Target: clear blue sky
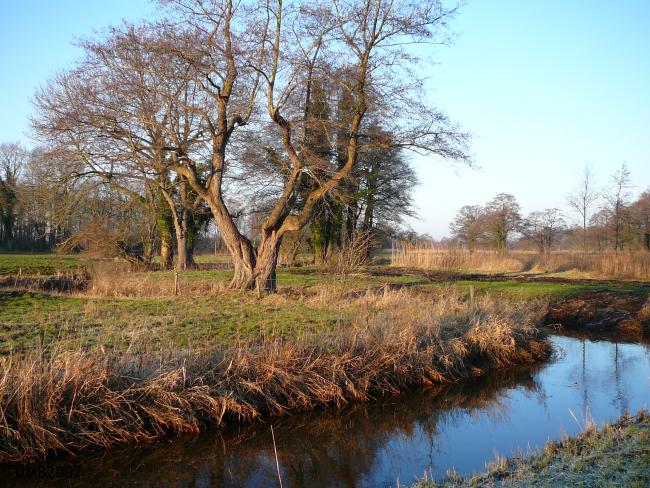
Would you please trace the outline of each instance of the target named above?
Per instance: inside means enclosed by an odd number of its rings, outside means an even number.
[[[650,0],[468,0],[453,25],[458,37],[451,47],[436,48],[432,53],[438,64],[429,70],[430,79],[425,96],[474,134],[473,151],[480,170],[453,168],[444,163],[422,158],[413,161],[422,181],[415,194],[421,218],[412,224],[415,229],[439,237],[447,233],[447,225],[460,205],[485,202],[498,192],[514,193],[526,212],[549,207],[565,207],[565,196],[573,187],[585,162],[591,162],[602,184],[608,183],[609,175],[625,161],[631,171],[636,193],[650,187]],[[0,9],[0,56],[3,74],[0,78],[0,141],[25,140],[31,99],[36,87],[59,69],[67,67],[80,53],[71,43],[124,18],[133,20],[153,14],[155,7],[146,0],[114,0],[110,2],[24,0],[20,2],[4,2]]]

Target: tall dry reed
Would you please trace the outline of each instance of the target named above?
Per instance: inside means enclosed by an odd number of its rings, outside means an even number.
[[[523,251],[517,250],[499,253],[495,251],[478,250],[471,253],[466,250],[433,246],[401,244],[393,250],[392,264],[396,266],[459,272],[510,273],[525,272],[539,272],[550,273],[571,272],[580,273],[592,278],[612,278],[646,280],[650,279],[650,251],[640,251],[585,253],[570,251],[557,251],[543,255],[533,251]]]
[[[47,455],[150,441],[166,435],[200,431],[205,426],[270,416],[371,399],[427,384],[450,382],[516,364],[534,362],[547,357],[551,349],[533,326],[538,314],[528,306],[495,301],[485,296],[473,304],[452,288],[435,300],[399,292],[372,293],[356,300],[357,321],[334,330],[306,334],[293,340],[235,340],[227,347],[207,347],[197,352],[163,351],[144,353],[134,344],[127,352],[119,353],[103,347],[68,352],[55,346],[20,357],[0,358],[0,462],[26,462],[44,459]]]

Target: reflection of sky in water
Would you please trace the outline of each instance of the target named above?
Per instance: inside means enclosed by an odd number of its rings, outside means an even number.
[[[407,485],[425,472],[441,478],[451,466],[464,475],[481,469],[498,454],[507,456],[539,446],[565,432],[575,435],[583,426],[586,412],[598,423],[615,419],[627,410],[634,412],[650,404],[650,349],[643,345],[596,342],[557,336],[553,338],[557,350],[561,351],[560,358],[540,368],[507,371],[451,386],[438,395],[431,392],[413,393],[335,413],[330,411],[281,420],[274,424],[284,487],[321,486],[359,487],[396,486],[397,480]],[[264,487],[278,485],[273,447],[268,426],[239,427],[228,433],[181,438],[153,446],[109,452],[88,460],[77,459],[83,466],[81,479],[70,486],[197,487],[228,486]],[[68,481],[62,482],[57,486],[69,486]],[[17,486],[39,486],[21,483]]]
[[[457,471],[466,474],[483,469],[485,461],[494,459],[495,453],[506,456],[540,446],[550,439],[557,438],[563,433],[575,434],[580,431],[587,415],[599,424],[616,418],[627,411],[635,412],[650,404],[650,350],[638,345],[583,341],[556,336],[554,342],[564,355],[536,374],[535,378],[538,388],[535,392],[519,388],[509,388],[500,393],[500,401],[507,405],[507,409],[492,414],[484,411],[469,413],[465,412],[441,426],[438,438],[434,439],[419,430],[412,438],[394,437],[382,449],[377,458],[377,472],[382,472],[375,480],[389,480],[389,473],[399,473],[403,482],[410,482],[414,476],[421,476],[425,466],[429,466],[435,476],[443,476],[448,468],[453,466]]]

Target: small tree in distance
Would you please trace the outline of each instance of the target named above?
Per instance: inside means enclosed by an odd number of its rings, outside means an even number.
[[[484,218],[485,224],[485,229],[496,250],[499,252],[506,250],[508,239],[511,235],[519,229],[522,219],[520,213],[520,206],[513,195],[505,193],[501,193],[496,196],[486,205]]]
[[[478,245],[481,238],[484,234],[484,219],[485,213],[483,207],[476,205],[466,205],[461,208],[450,225],[451,236],[468,249],[470,253],[473,253]]]
[[[563,216],[560,210],[556,208],[551,208],[543,211],[536,211],[531,213],[522,224],[521,229],[522,233],[536,244],[540,252],[543,255],[549,254],[554,243],[562,231],[567,227]]]
[[[606,196],[611,216],[611,223],[614,236],[614,250],[619,252],[623,247],[623,233],[626,222],[626,215],[630,197],[631,182],[630,173],[625,162],[621,166],[611,177],[611,185],[609,191]]]
[[[585,165],[582,172],[582,177],[578,189],[573,193],[569,194],[567,199],[569,206],[577,212],[582,222],[582,251],[584,254],[587,250],[587,233],[588,223],[592,214],[593,207],[599,198],[599,194],[595,186],[595,181],[593,173],[589,165]]]
[[[2,143],[0,146],[0,246],[4,245],[5,247],[10,248],[12,243],[13,231],[16,215],[17,198],[18,178],[29,157],[29,152],[18,143]]]

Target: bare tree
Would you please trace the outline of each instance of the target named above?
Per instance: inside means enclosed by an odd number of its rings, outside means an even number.
[[[596,243],[599,252],[603,252],[609,247],[611,238],[610,233],[611,211],[606,205],[603,205],[595,212],[593,214],[590,218],[588,231]]]
[[[484,232],[485,220],[484,222],[485,212],[482,206],[476,205],[466,205],[461,208],[450,225],[450,230],[453,238],[460,242],[462,245],[466,246],[470,253],[474,252]]]
[[[535,242],[541,254],[549,254],[555,241],[559,235],[566,227],[566,223],[560,210],[556,208],[552,208],[541,211],[535,211],[528,215],[521,227],[521,231],[526,237]]]
[[[630,210],[633,224],[638,237],[639,244],[645,249],[650,250],[650,189],[642,193],[638,199],[632,204]]]
[[[281,0],[267,2],[261,18],[250,20],[253,14],[240,4],[236,6],[229,0],[197,1],[174,1],[176,12],[188,25],[210,34],[201,48],[208,51],[209,57],[192,45],[179,54],[194,67],[197,84],[216,105],[213,114],[201,114],[211,138],[211,152],[206,179],[199,178],[197,162],[188,156],[174,168],[209,205],[234,264],[235,272],[231,285],[238,288],[275,289],[278,251],[284,234],[299,230],[308,223],[317,204],[351,177],[364,148],[382,146],[407,147],[455,161],[470,162],[466,152],[467,136],[461,132],[442,114],[423,105],[418,97],[421,86],[408,69],[417,62],[406,46],[419,43],[439,42],[446,23],[455,10],[445,10],[437,0],[397,3],[374,0],[343,2],[308,2],[285,6]],[[267,211],[261,213],[257,246],[238,228],[235,217],[225,203],[225,174],[233,168],[227,162],[227,151],[233,150],[229,144],[236,129],[251,122],[258,85],[265,88],[264,107],[273,126],[269,130],[282,152],[274,159],[277,190]],[[334,88],[328,95],[334,100],[345,98],[348,116],[332,122],[332,143],[344,148],[345,157],[337,164],[303,149],[306,88],[311,67]],[[393,123],[390,141],[373,139],[366,133],[365,114],[373,104]],[[319,174],[317,183],[304,198],[297,198],[303,176]],[[244,22],[242,13],[248,14],[250,22]],[[314,168],[329,168],[329,171],[316,172]],[[246,29],[253,23],[258,25],[255,29]]]
[[[586,254],[587,248],[587,228],[592,212],[593,207],[600,197],[596,187],[593,173],[589,165],[585,165],[582,172],[582,177],[578,189],[574,192],[568,195],[567,199],[570,207],[576,211],[582,220],[582,252]]]
[[[227,0],[164,0],[171,17],[164,21],[112,30],[105,41],[83,43],[88,55],[76,69],[55,79],[36,99],[41,119],[34,125],[69,162],[69,175],[96,177],[124,194],[147,201],[154,210],[159,192],[170,208],[179,250],[185,248],[187,214],[203,201],[208,206],[234,263],[233,288],[276,289],[275,269],[283,235],[306,227],[319,203],[348,184],[356,190],[355,173],[364,155],[378,149],[393,150],[404,148],[468,164],[467,137],[441,113],[421,103],[421,82],[411,69],[417,64],[409,45],[444,42],[446,22],[456,11],[445,9],[438,0],[396,3],[379,0],[300,2],[286,6],[281,0],[265,2],[261,9],[250,3]],[[318,97],[329,106],[338,106],[338,116],[329,120],[313,108]],[[373,223],[379,202],[375,198],[365,201],[367,223]],[[391,121],[390,134],[372,132],[378,118]],[[315,124],[320,125],[318,151],[310,134]],[[384,166],[370,179],[376,183],[380,173],[390,179],[390,166]],[[248,233],[242,226],[242,222],[255,223]]]
[[[626,222],[627,206],[629,205],[631,184],[630,173],[625,162],[621,166],[611,177],[611,185],[606,197],[608,202],[611,214],[611,223],[614,235],[614,250],[617,251],[623,249],[623,232]]]
[[[165,25],[145,24],[111,29],[104,40],[82,42],[86,54],[77,67],[54,78],[36,97],[37,118],[33,121],[36,131],[63,155],[58,158],[68,166],[67,175],[74,178],[98,179],[135,201],[146,204],[153,216],[150,226],[160,225],[161,251],[164,267],[170,258],[169,240],[173,234],[176,238],[177,269],[193,266],[191,255],[191,237],[193,217],[201,205],[201,200],[191,188],[184,176],[172,172],[171,168],[191,150],[192,145],[201,142],[201,128],[191,107],[197,95],[195,89],[183,76],[183,64],[175,63],[176,57],[158,49],[158,42],[173,35]],[[168,205],[167,211],[159,205]]]
[[[495,197],[486,205],[484,218],[486,231],[492,240],[496,250],[500,252],[506,249],[509,236],[518,229],[521,223],[520,207],[513,195],[505,193],[500,193]]]

